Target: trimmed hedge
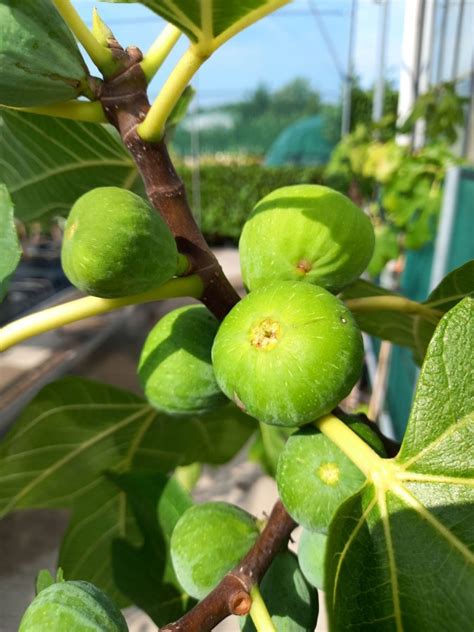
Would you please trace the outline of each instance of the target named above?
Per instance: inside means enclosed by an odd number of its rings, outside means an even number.
[[[220,245],[226,243],[237,243],[243,226],[250,212],[259,200],[274,189],[287,185],[305,183],[322,183],[322,167],[265,167],[259,164],[247,165],[235,165],[205,164],[200,166],[201,208],[201,228],[208,242],[212,245]],[[178,170],[192,202],[192,168],[181,166]]]

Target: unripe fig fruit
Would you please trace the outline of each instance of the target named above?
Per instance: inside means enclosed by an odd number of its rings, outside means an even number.
[[[94,585],[84,581],[68,581],[53,584],[39,593],[27,609],[20,624],[19,632],[128,632],[128,627],[120,611],[106,594],[97,589]]]
[[[72,99],[82,92],[87,76],[87,69],[74,38],[69,29],[50,0],[3,0],[0,4],[0,102],[4,105],[21,107],[48,104]]]
[[[181,517],[172,533],[170,550],[173,566],[179,582],[189,595],[197,599],[202,599],[217,585],[227,572],[233,568],[248,552],[258,537],[259,532],[255,518],[240,508],[224,502],[210,502],[188,508]]]
[[[363,211],[342,194],[327,187],[316,185],[296,185],[277,189],[262,199],[256,206],[244,226],[239,243],[239,248],[243,280],[248,289],[253,290],[266,286],[269,282],[290,280],[308,282],[336,292],[355,279],[365,270],[371,258],[374,247],[374,232],[370,220]]]
[[[301,570],[308,582],[313,586],[321,590],[325,590],[324,581],[324,569],[327,540],[327,535],[303,529],[300,538],[298,546],[298,559]]]
[[[308,583],[300,570],[296,556],[287,551],[280,554],[275,558],[260,585],[260,592],[270,614],[273,624],[278,632],[312,632],[316,626],[319,608],[317,591]],[[256,629],[249,615],[241,619],[241,627],[244,632],[255,632]]]
[[[366,479],[364,475],[344,453],[327,437],[314,427],[307,427],[290,436],[279,458],[276,479],[280,498],[289,513],[300,525],[309,530],[326,533],[330,523],[340,505],[363,485]],[[364,424],[356,421],[348,424],[352,430],[361,436],[375,449],[383,453],[383,448],[377,435]]]
[[[310,422],[333,409],[351,390],[358,378],[362,366],[363,350],[361,334],[348,309],[335,297],[324,289],[308,284],[289,282],[282,282],[252,292],[236,305],[222,322],[214,342],[212,354],[216,379],[224,393],[248,413],[260,421],[276,425],[297,426]]]
[[[164,316],[151,331],[146,340],[139,361],[138,374],[147,399],[156,408],[172,414],[187,414],[204,412],[225,403],[226,399],[216,381],[211,360],[211,348],[219,325],[217,320],[205,307],[194,305],[176,309]]]
[[[178,254],[175,240],[161,216],[141,198],[128,190],[115,187],[101,187],[92,190],[80,197],[73,206],[66,223],[62,247],[61,260],[65,274],[75,287],[93,296],[112,298],[141,293],[159,286],[168,280],[176,273],[178,266]]]

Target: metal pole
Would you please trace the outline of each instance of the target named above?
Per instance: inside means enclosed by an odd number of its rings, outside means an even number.
[[[423,26],[424,0],[405,0],[405,9],[402,48],[402,54],[400,74],[400,84],[398,106],[398,120],[399,124],[403,124],[409,115],[412,109],[418,94],[419,60],[420,56],[420,48]],[[411,144],[412,138],[410,134],[398,134],[397,140],[400,144],[407,145]]]
[[[462,31],[464,11],[465,1],[461,0],[460,4],[456,29],[456,33],[454,47],[453,61],[452,66],[451,77],[454,81],[457,78],[459,70],[459,62],[460,50]]]
[[[350,28],[348,48],[347,73],[344,79],[343,96],[343,105],[342,118],[341,135],[343,136],[350,132],[352,88],[354,69],[353,62],[355,43],[356,26],[357,6],[357,0],[352,0],[350,20]]]
[[[443,68],[443,61],[445,49],[445,45],[447,25],[448,10],[449,0],[445,0],[443,8],[439,44],[437,64],[437,70],[436,75],[435,84],[439,84],[442,80]]]
[[[385,84],[385,69],[386,47],[386,39],[388,19],[388,14],[389,0],[381,0],[379,10],[379,19],[377,49],[377,76],[374,88],[372,119],[375,123],[383,117]]]
[[[436,6],[436,0],[425,0],[425,4],[423,20],[423,28],[419,67],[418,90],[418,96],[425,93],[430,89],[433,58],[433,42]],[[413,146],[416,150],[424,145],[426,136],[426,121],[420,118],[415,125]]]

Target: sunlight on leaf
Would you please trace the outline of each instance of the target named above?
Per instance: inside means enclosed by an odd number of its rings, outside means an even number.
[[[474,445],[474,382],[472,378],[472,359],[474,355],[474,300],[466,298],[442,319],[430,344],[421,373],[407,430],[399,455],[393,460],[383,460],[362,489],[341,506],[331,526],[326,563],[327,604],[333,629],[337,631],[346,629],[388,631],[420,630],[434,632],[443,629],[462,632],[469,629],[474,619],[474,564],[472,514],[474,499],[474,459],[468,447]]]

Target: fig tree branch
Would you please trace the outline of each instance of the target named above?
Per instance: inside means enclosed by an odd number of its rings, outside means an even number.
[[[195,275],[173,279],[159,287],[144,293],[125,297],[109,299],[89,296],[52,307],[26,316],[6,325],[0,329],[0,351],[5,351],[11,347],[30,338],[77,321],[107,313],[126,306],[179,297],[189,297],[200,298],[203,288],[200,277]]]
[[[130,152],[142,176],[148,198],[167,223],[175,237],[179,251],[187,257],[190,263],[189,273],[195,273],[201,277],[204,287],[201,300],[218,319],[222,319],[239,300],[238,295],[224,274],[216,258],[208,246],[191,212],[184,187],[169,156],[165,142],[161,140],[154,142],[144,141],[139,135],[137,130],[150,108],[146,92],[147,81],[140,64],[142,60],[141,52],[137,49],[129,47],[126,52],[127,64],[121,73],[103,83],[99,96],[108,119],[118,130],[124,143]]]
[[[252,606],[252,589],[259,584],[275,556],[286,547],[291,534],[297,525],[288,514],[280,501],[275,504],[267,523],[256,543],[240,563],[226,575],[220,583],[210,594],[179,620],[160,628],[160,632],[207,632],[211,630],[220,622],[232,614],[241,616],[249,613]],[[260,609],[259,614],[263,616]]]

